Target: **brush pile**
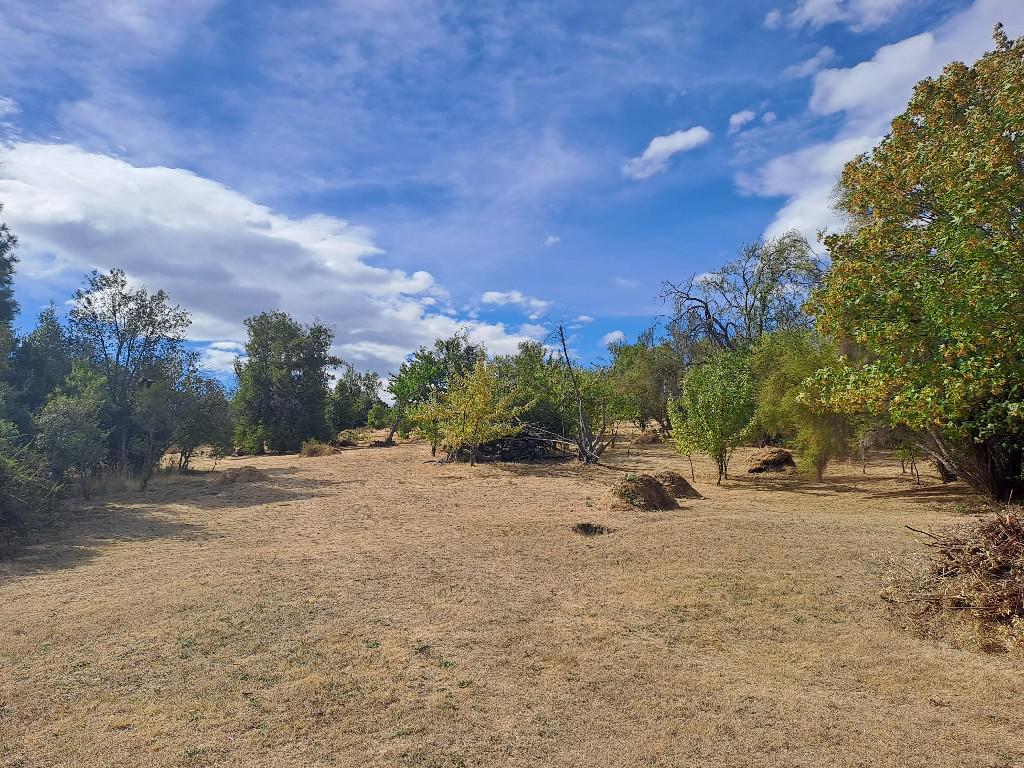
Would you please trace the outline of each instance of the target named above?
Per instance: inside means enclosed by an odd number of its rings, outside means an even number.
[[[649,511],[675,509],[678,505],[675,500],[655,477],[648,474],[631,474],[626,475],[612,490],[614,496],[636,508]]]
[[[938,535],[914,530],[929,537],[927,544],[933,552],[927,563],[925,572],[894,579],[883,595],[893,602],[918,607],[915,615],[921,627],[933,634],[942,634],[938,619],[951,619],[962,628],[968,625],[982,649],[992,651],[1003,650],[1024,652],[1024,517],[1019,507],[1009,509],[974,525],[954,527]]]
[[[674,471],[665,471],[653,475],[657,479],[670,495],[677,499],[691,499],[698,500],[704,498],[682,475]]]
[[[752,457],[748,466],[748,473],[783,472],[796,470],[796,463],[791,452],[783,448],[769,447]]]
[[[241,467],[230,468],[218,473],[216,478],[212,481],[216,485],[224,485],[242,483],[247,483],[269,481],[270,477],[265,473],[255,467],[246,465]]]

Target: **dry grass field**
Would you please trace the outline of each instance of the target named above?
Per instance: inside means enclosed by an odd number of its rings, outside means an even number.
[[[905,523],[926,529],[965,519],[959,485],[914,487],[891,461],[832,468],[824,482],[742,477],[715,488],[709,463],[698,464],[697,486],[708,498],[668,512],[633,512],[611,505],[607,490],[625,469],[690,471],[666,446],[645,447],[640,456],[611,451],[604,467],[432,464],[423,445],[407,444],[389,450],[354,449],[321,458],[275,457],[222,462],[220,468],[256,464],[270,480],[217,486],[209,474],[161,482],[146,492],[107,497],[69,511],[66,525],[49,539],[0,564],[0,766],[235,766],[276,768],[318,766],[616,766],[1024,766],[1024,671],[1019,662],[922,639],[896,625],[878,596],[886,556],[921,548]],[[609,535],[582,537],[570,529],[583,520],[613,527]]]

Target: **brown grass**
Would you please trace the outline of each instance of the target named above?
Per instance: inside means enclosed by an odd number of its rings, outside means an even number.
[[[713,466],[700,462],[696,487],[710,498],[678,515],[608,507],[602,500],[622,472],[681,470],[685,461],[661,445],[638,457],[610,450],[601,468],[564,464],[479,466],[429,464],[425,445],[402,445],[385,451],[353,449],[312,462],[292,457],[245,458],[269,479],[221,486],[201,476],[80,506],[69,512],[59,533],[0,566],[0,765],[89,768],[133,766],[242,766],[249,768],[332,766],[502,767],[793,766],[1011,766],[1024,764],[1024,670],[1009,658],[970,652],[899,630],[878,595],[886,552],[915,550],[917,536],[903,527],[939,528],[960,519],[961,485],[914,487],[891,462],[832,469],[823,482],[749,476],[714,485]],[[583,537],[570,530],[580,520],[616,529],[612,535]]]

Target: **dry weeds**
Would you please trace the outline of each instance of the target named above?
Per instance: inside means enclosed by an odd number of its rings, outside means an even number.
[[[656,473],[654,477],[665,489],[671,496],[677,499],[691,499],[696,500],[704,498],[681,474],[675,471],[670,470]]]
[[[963,517],[956,510],[960,485],[915,487],[890,463],[834,467],[823,482],[753,475],[715,485],[712,465],[700,463],[696,486],[710,498],[679,515],[606,507],[604,494],[623,472],[680,470],[685,462],[660,445],[632,458],[610,450],[602,468],[570,464],[464,466],[428,464],[425,446],[402,445],[388,450],[351,449],[313,462],[291,457],[247,458],[268,480],[219,486],[203,475],[82,505],[69,515],[59,535],[0,565],[0,764],[7,766],[242,766],[249,768],[332,766],[597,766],[787,766],[1010,766],[1024,763],[1024,673],[1010,658],[964,651],[899,630],[877,596],[886,551],[918,548],[906,524],[936,530]],[[613,535],[581,537],[570,530],[580,519],[617,529]]]

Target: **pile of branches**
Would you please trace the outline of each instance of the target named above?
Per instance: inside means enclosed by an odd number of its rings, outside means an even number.
[[[906,573],[902,579],[895,580],[887,596],[894,602],[919,606],[918,618],[931,619],[932,629],[936,618],[968,619],[981,646],[988,650],[1024,651],[1024,516],[1020,507],[1008,507],[1004,513],[998,513],[978,524],[954,527],[938,535],[911,529],[928,537],[927,546],[933,551],[924,573]]]
[[[484,443],[479,446],[476,453],[476,462],[498,461],[505,462],[531,462],[544,460],[550,458],[567,458],[575,445],[571,441],[535,427],[525,426],[521,431],[513,435]],[[466,447],[451,453],[445,461],[460,461],[469,459],[469,452]]]

